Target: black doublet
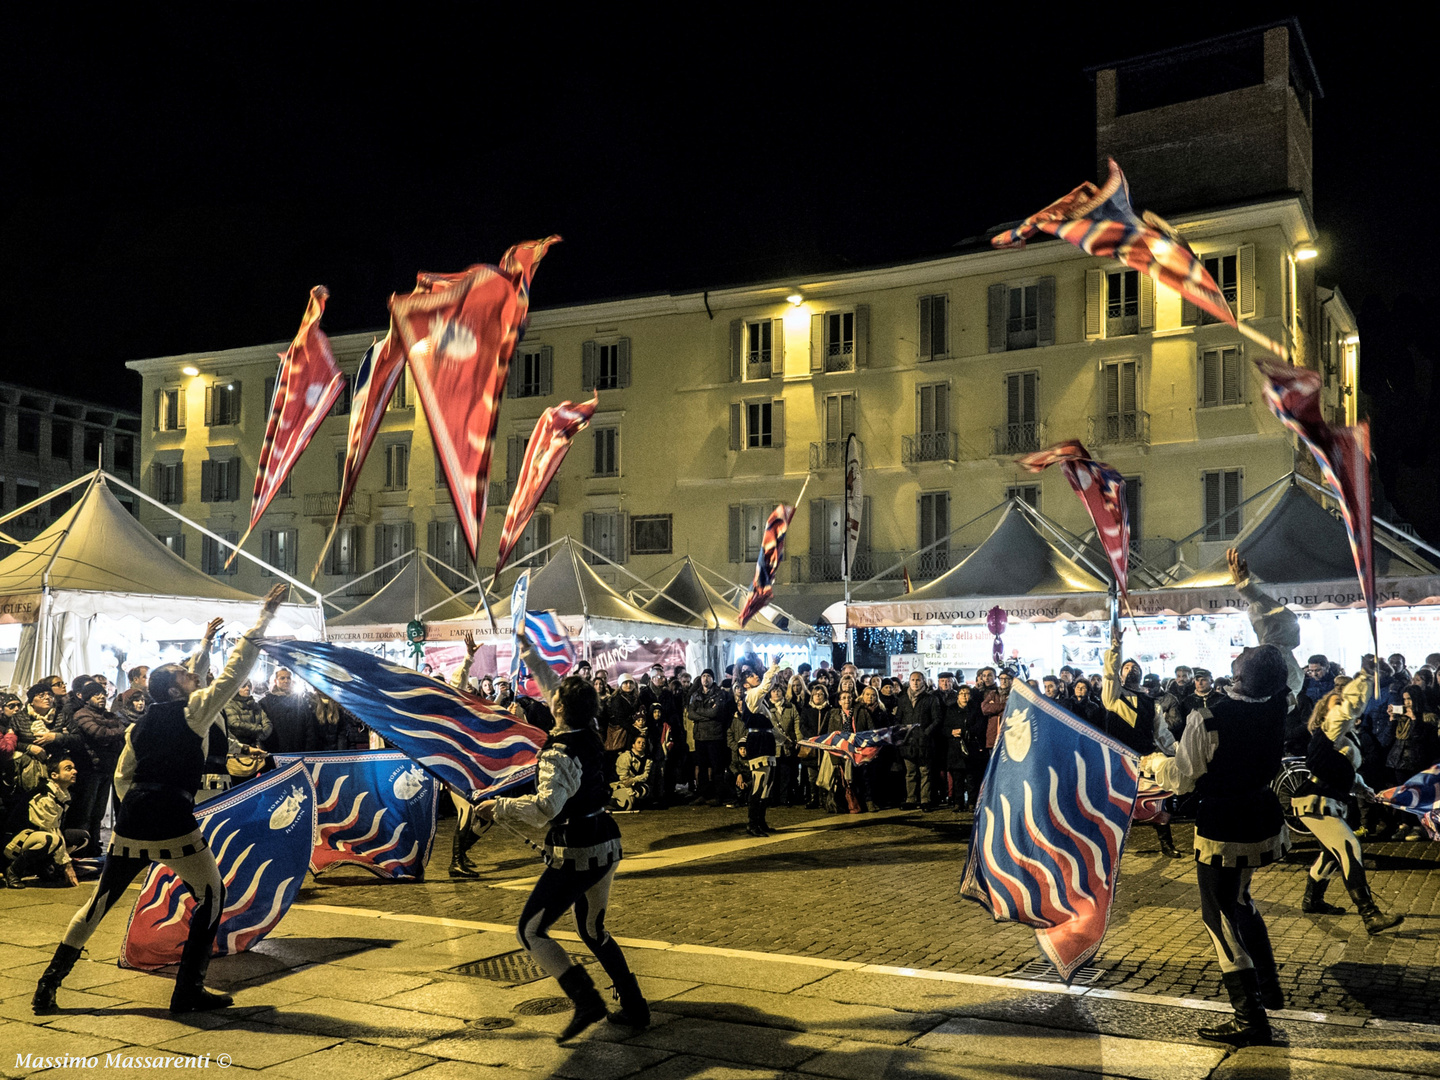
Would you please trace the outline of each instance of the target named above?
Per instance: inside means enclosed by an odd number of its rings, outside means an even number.
[[[186,702],[168,701],[151,705],[131,729],[129,739],[136,763],[132,783],[120,803],[115,826],[117,835],[136,840],[163,840],[185,836],[197,828],[193,807],[195,794],[199,788],[205,765],[206,752],[205,740],[191,729],[186,718]]]
[[[1286,832],[1282,807],[1269,785],[1281,768],[1288,694],[1282,693],[1262,702],[1247,702],[1228,697],[1216,698],[1209,709],[1198,711],[1207,735],[1219,737],[1205,773],[1196,780],[1195,790],[1199,797],[1196,819],[1196,837],[1224,844],[1258,844]],[[1240,865],[1264,865],[1278,857],[1278,853],[1236,863]]]
[[[580,788],[570,796],[548,827],[545,845],[557,853],[594,848],[620,839],[620,829],[609,813],[603,812],[611,795],[605,777],[604,746],[595,732],[589,728],[552,733],[546,740],[542,753],[557,749],[579,762],[581,769]]]

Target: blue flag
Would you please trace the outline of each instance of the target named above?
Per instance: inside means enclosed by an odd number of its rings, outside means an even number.
[[[239,785],[227,795],[196,807],[201,832],[214,855],[226,890],[225,905],[212,954],[234,954],[250,948],[276,926],[299,893],[309,864],[315,820],[315,790],[303,765],[297,763]],[[189,888],[169,869],[154,863],[145,878],[128,923],[120,958],[121,966],[149,970],[179,962],[195,903]]]
[[[479,697],[364,652],[319,642],[265,641],[259,648],[348,710],[395,747],[470,799],[489,797],[533,778],[546,732]]]
[[[422,880],[435,837],[440,783],[399,751],[373,750],[349,752],[274,756],[280,766],[301,761],[311,776],[317,795],[317,829],[308,868],[317,875],[332,867],[343,865],[360,866],[382,877],[398,880]]]
[[[992,752],[976,812],[960,893],[987,906],[997,921],[1016,921],[1035,928],[1038,944],[1066,980],[1099,949],[1115,892],[1123,847],[1138,794],[1138,761],[1134,754],[1017,679],[1009,693],[1001,736]]]
[[[1408,779],[1405,783],[1377,793],[1376,800],[1406,811],[1417,816],[1431,840],[1440,840],[1440,765],[1433,765]]]

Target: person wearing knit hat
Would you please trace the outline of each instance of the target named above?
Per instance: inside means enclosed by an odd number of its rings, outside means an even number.
[[[1267,1011],[1285,1007],[1267,928],[1250,895],[1254,869],[1282,859],[1291,842],[1282,807],[1269,785],[1282,764],[1285,723],[1292,694],[1301,688],[1301,674],[1292,652],[1299,644],[1299,622],[1294,613],[1262,591],[1250,577],[1247,563],[1234,548],[1226,552],[1233,583],[1248,604],[1248,613],[1260,644],[1244,650],[1233,662],[1229,689],[1190,716],[1173,758],[1157,752],[1140,758],[1141,771],[1175,794],[1197,793],[1195,843],[1201,918],[1216,949],[1223,982],[1236,1013],[1229,1022],[1199,1031],[1202,1038],[1238,1047],[1273,1043]]]

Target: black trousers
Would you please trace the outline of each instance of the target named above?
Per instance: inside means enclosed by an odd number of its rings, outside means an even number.
[[[707,794],[712,798],[724,798],[729,793],[725,791],[725,783],[729,762],[729,749],[724,740],[697,740],[695,752],[697,783],[697,794]]]
[[[1217,866],[1202,862],[1196,864],[1201,906],[1201,918],[1212,940],[1222,972],[1255,969],[1263,985],[1276,979],[1276,967],[1267,929],[1250,895],[1250,883],[1255,869]]]
[[[549,936],[549,929],[562,915],[573,908],[580,939],[600,963],[617,987],[631,975],[621,948],[604,926],[610,888],[616,863],[577,871],[569,866],[548,867],[537,882],[520,916],[517,935],[520,943],[546,973],[559,980],[573,964],[563,948]]]

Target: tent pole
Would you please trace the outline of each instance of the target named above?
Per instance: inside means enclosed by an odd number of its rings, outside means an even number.
[[[1396,538],[1435,555],[1440,556],[1440,550],[1417,537],[1411,536],[1392,524],[1372,514],[1372,520],[1392,532]],[[1334,500],[1338,501],[1335,493],[1328,488],[1318,484],[1301,475],[1297,474],[1297,478],[1300,482]]]
[[[93,482],[100,473],[96,470],[77,478],[18,508],[0,516],[0,525],[47,503],[56,497],[80,485]],[[7,537],[3,537],[7,542],[14,543],[18,546],[21,542],[11,540]]]
[[[580,541],[576,541],[571,537],[571,543],[592,554],[606,563],[616,568],[641,585],[653,589],[657,588],[626,569],[625,567],[617,563]],[[703,622],[707,621],[704,616],[666,594],[662,590],[656,589],[658,595],[664,595],[684,611]]]

